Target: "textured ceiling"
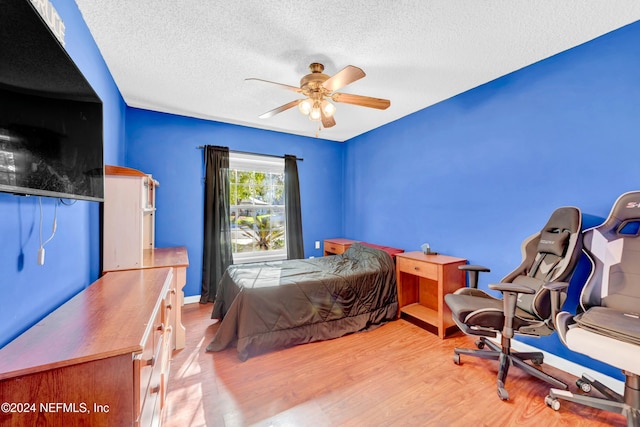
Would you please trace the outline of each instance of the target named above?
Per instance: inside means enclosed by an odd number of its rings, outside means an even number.
[[[516,70],[585,42],[640,19],[640,0],[634,0],[342,0],[336,1],[270,0],[221,1],[211,0],[75,0],[128,106],[314,137],[319,127],[293,108],[268,119],[257,118],[262,113],[301,97],[277,86],[244,79],[252,77],[297,86],[312,62],[323,62],[326,74],[331,76],[349,64],[365,70],[366,77],[343,88],[340,92],[390,99],[392,105],[385,111],[337,103],[336,126],[317,133],[320,138],[344,141]]]

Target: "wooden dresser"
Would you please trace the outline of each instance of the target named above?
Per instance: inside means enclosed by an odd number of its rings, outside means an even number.
[[[175,327],[176,294],[172,268],[156,268],[107,273],[98,280],[0,350],[0,402],[3,406],[0,416],[0,426],[144,426],[159,425],[167,388],[171,353],[172,333]]]
[[[186,270],[189,265],[188,255],[186,247],[155,248],[143,250],[142,265],[137,268],[145,269],[173,267],[173,279],[172,287],[176,292],[176,310],[173,310],[172,315],[176,317],[170,322],[174,325],[172,337],[172,349],[177,350],[184,348],[185,344],[185,340],[186,330],[182,323],[182,308],[184,300],[184,293],[183,289],[186,284]],[[105,270],[104,273],[110,272]]]

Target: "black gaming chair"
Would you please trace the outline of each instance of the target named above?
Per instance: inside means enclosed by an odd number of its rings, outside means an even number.
[[[583,235],[584,251],[591,262],[592,271],[581,293],[579,314],[575,315],[565,312],[558,313],[556,320],[558,334],[568,348],[623,370],[626,377],[623,397],[588,375],[584,375],[577,382],[577,386],[587,393],[594,387],[602,394],[603,398],[552,389],[545,402],[555,410],[559,410],[561,399],[625,415],[629,426],[640,426],[640,190],[621,195],[614,204],[610,214],[603,224],[585,231]]]
[[[459,267],[470,272],[469,287],[460,289],[454,293],[445,296],[445,301],[451,310],[454,322],[465,334],[480,336],[476,344],[479,350],[454,348],[454,362],[459,365],[461,354],[500,361],[497,381],[498,395],[504,401],[510,397],[504,386],[510,364],[557,387],[566,389],[567,385],[537,368],[524,362],[529,359],[536,365],[543,363],[543,354],[539,352],[518,353],[511,350],[511,340],[515,334],[542,336],[551,334],[554,330],[552,320],[564,301],[569,280],[578,262],[581,248],[581,211],[574,207],[561,207],[554,211],[542,230],[526,239],[522,245],[522,261],[519,267],[496,284],[490,284],[489,289],[502,292],[502,299],[496,298],[477,288],[477,272],[490,271],[486,267],[470,265]],[[501,347],[484,337],[494,338],[501,334]],[[482,350],[486,345],[490,350]]]

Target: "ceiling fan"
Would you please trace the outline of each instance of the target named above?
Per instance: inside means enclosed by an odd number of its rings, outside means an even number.
[[[324,67],[321,63],[312,63],[309,67],[311,73],[304,76],[300,81],[300,87],[283,84],[255,78],[247,78],[246,80],[258,81],[277,85],[284,88],[303,95],[307,98],[295,100],[262,114],[258,117],[265,119],[297,106],[302,113],[308,116],[310,120],[320,122],[324,128],[333,127],[336,123],[333,116],[336,108],[330,101],[384,110],[390,106],[390,100],[336,92],[347,85],[365,77],[364,71],[357,67],[349,65],[331,77],[323,73]]]

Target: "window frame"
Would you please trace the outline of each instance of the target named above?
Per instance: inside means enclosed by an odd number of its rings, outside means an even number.
[[[231,174],[232,170],[249,171],[269,173],[278,173],[283,175],[283,186],[284,184],[284,158],[272,156],[246,153],[230,152],[229,157],[229,173]],[[234,263],[239,264],[255,262],[284,260],[287,259],[286,236],[286,208],[283,203],[282,207],[284,218],[284,232],[283,236],[284,244],[283,248],[274,250],[246,252],[232,252]],[[229,207],[232,212],[238,209],[246,208],[246,205],[238,205],[230,203]],[[234,241],[232,236],[232,243]]]

